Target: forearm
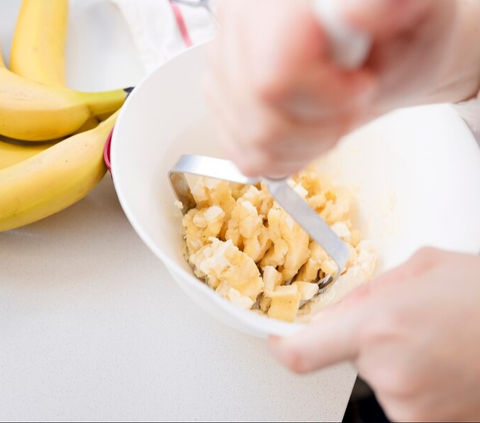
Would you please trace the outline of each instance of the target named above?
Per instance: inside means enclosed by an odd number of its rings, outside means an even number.
[[[425,100],[426,103],[449,102],[454,103],[470,99],[476,96],[480,88],[480,0],[441,0],[444,1],[458,1],[459,5],[457,10],[458,16],[456,20],[456,26],[450,47],[446,53],[447,57],[439,85],[431,92]]]

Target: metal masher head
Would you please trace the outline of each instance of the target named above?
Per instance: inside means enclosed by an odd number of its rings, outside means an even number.
[[[285,179],[279,180],[272,180],[264,177],[256,178],[247,177],[241,173],[234,163],[228,160],[195,155],[183,155],[169,172],[169,177],[173,191],[178,201],[182,203],[182,213],[185,214],[197,205],[186,177],[187,174],[215,179],[223,180],[234,183],[248,185],[253,185],[264,182],[272,196],[277,202],[310,236],[316,242],[321,246],[337,265],[337,272],[332,275],[328,275],[319,282],[320,293],[337,280],[345,268],[349,257],[349,250],[346,244],[341,240],[324,220],[290,187]]]

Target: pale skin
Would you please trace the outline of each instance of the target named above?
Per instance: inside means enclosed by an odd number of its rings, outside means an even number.
[[[457,102],[474,98],[480,87],[480,0],[341,0],[345,18],[352,25],[368,33],[375,42],[368,61],[356,71],[344,72],[332,61],[328,41],[307,0],[225,0],[219,3],[219,18],[222,30],[210,52],[210,74],[205,87],[227,153],[247,175],[285,175],[300,170],[314,158],[331,149],[341,136],[373,118],[399,107],[440,102]],[[345,361],[353,362],[360,374],[371,386],[391,419],[417,421],[478,421],[480,417],[480,257],[427,249],[419,252],[408,262],[373,281],[339,304],[319,314],[305,331],[291,338],[270,340],[271,351],[281,362],[295,372],[306,373]],[[298,113],[299,102],[309,113]]]

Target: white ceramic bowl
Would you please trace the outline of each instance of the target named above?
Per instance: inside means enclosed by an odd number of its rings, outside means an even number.
[[[352,186],[358,196],[357,223],[373,242],[379,256],[378,273],[400,263],[417,249],[427,245],[476,254],[480,249],[480,150],[465,124],[450,106],[443,105],[399,111],[383,118],[348,137],[331,159],[326,171],[334,181]],[[270,334],[286,335],[297,331],[301,326],[276,321],[237,309],[195,278],[182,253],[181,214],[174,205],[174,199],[166,174],[181,154],[217,155],[217,140],[202,93],[201,84],[205,68],[205,45],[186,52],[162,66],[142,82],[134,91],[123,108],[114,133],[111,153],[114,182],[123,208],[135,230],[152,251],[162,260],[180,286],[197,304],[228,325],[255,336],[265,337]]]

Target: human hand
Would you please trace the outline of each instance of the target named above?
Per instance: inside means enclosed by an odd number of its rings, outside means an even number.
[[[341,303],[317,315],[309,327],[294,337],[284,339],[272,338],[270,344],[271,351],[285,365],[295,372],[306,373],[344,361],[353,362],[364,380],[369,383],[391,419],[401,421],[478,421],[480,417],[480,257],[452,253],[426,248],[417,253],[410,261],[364,286]]]
[[[331,148],[340,137],[366,122],[397,107],[431,102],[460,101],[474,95],[480,83],[480,50],[476,44],[480,36],[480,3],[476,0],[459,1],[443,0],[387,0],[341,1],[346,21],[356,28],[370,35],[374,43],[369,59],[361,68],[350,72],[343,71],[333,62],[327,37],[314,13],[311,0],[267,0],[257,1],[229,0],[218,3],[218,16],[222,29],[210,50],[210,71],[206,84],[206,90],[226,153],[246,175],[287,175],[299,170],[320,154]]]

